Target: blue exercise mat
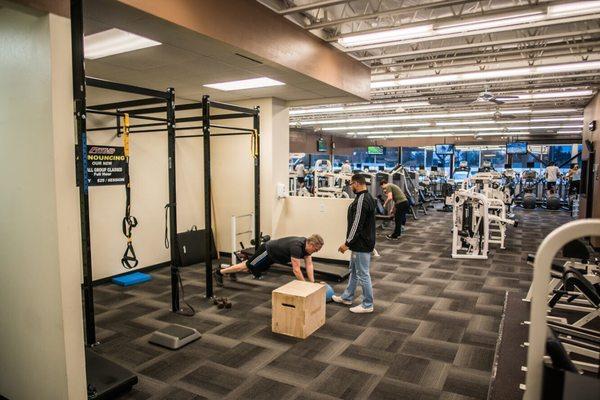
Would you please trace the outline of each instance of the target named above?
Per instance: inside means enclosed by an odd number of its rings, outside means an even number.
[[[127,274],[112,278],[112,282],[118,285],[123,286],[130,286],[146,282],[152,279],[151,275],[145,273],[139,272],[134,272]]]

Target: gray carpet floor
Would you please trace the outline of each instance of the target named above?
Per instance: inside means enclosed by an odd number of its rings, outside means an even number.
[[[526,264],[526,253],[534,253],[539,243],[550,231],[571,219],[567,212],[517,210],[520,226],[510,229],[506,251],[493,248],[488,260],[454,260],[450,257],[451,235],[451,213],[431,211],[416,221],[410,220],[401,241],[386,241],[384,230],[379,233],[377,247],[382,256],[373,259],[371,267],[375,299],[375,313],[357,316],[338,304],[327,304],[327,323],[306,340],[300,340],[271,333],[270,299],[272,290],[291,280],[291,275],[273,272],[258,281],[243,276],[237,283],[226,281],[226,288],[217,290],[216,295],[229,297],[234,304],[231,310],[221,310],[204,299],[201,267],[186,268],[182,274],[187,299],[198,311],[193,318],[170,313],[170,282],[167,268],[152,272],[153,281],[126,289],[108,283],[95,289],[98,338],[102,343],[94,349],[110,359],[136,372],[140,380],[133,390],[119,399],[362,399],[465,400],[486,398],[506,290],[526,293],[531,279],[531,267]],[[170,323],[179,323],[197,328],[203,335],[201,339],[175,352],[147,343],[150,333]],[[344,289],[345,283],[333,285],[337,293]]]

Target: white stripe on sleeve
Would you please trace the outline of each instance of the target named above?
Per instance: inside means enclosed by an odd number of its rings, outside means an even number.
[[[357,230],[361,215],[363,201],[365,196],[363,192],[359,197],[357,201],[357,207],[356,209],[355,216],[351,230],[350,229],[349,235],[346,241],[348,243],[353,240]]]

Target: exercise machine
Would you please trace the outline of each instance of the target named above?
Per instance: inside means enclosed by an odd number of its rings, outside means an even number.
[[[581,347],[588,332],[583,331],[581,327],[561,326],[549,321],[547,314],[548,300],[548,280],[551,275],[552,263],[558,251],[570,242],[584,237],[600,235],[600,219],[584,219],[567,223],[550,233],[539,246],[534,258],[534,268],[532,285],[529,330],[526,373],[526,383],[522,386],[525,391],[524,400],[559,399],[576,399],[580,400],[595,399],[600,391],[600,381],[596,378],[584,375],[574,362],[567,365],[555,362],[557,358],[552,349],[548,350],[549,347],[556,347],[557,341],[548,333],[548,326],[565,338],[558,340],[559,345],[574,345],[573,340]],[[568,359],[568,351],[562,351],[562,357]],[[587,339],[593,343],[594,335],[587,335]],[[548,354],[553,362],[546,362]]]

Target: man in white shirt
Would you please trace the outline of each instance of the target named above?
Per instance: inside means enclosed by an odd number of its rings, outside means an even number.
[[[560,175],[560,171],[558,167],[552,162],[550,162],[545,171],[545,176],[547,184],[547,190],[553,189],[556,187],[556,183]]]
[[[302,187],[305,181],[305,173],[306,173],[304,164],[301,161],[296,164],[295,169],[299,186]]]
[[[340,173],[347,174],[352,174],[352,167],[349,161],[350,160],[346,160],[341,167]]]
[[[581,171],[578,164],[576,163],[571,165],[571,168],[566,175],[569,180],[569,191],[571,195],[575,195],[579,193],[580,187],[581,175]]]

